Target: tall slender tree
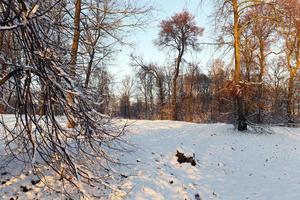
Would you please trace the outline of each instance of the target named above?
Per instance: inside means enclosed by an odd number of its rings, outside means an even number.
[[[76,0],[75,3],[75,9],[74,24],[73,43],[72,41],[71,55],[69,71],[71,77],[74,79],[76,75],[77,54],[78,52],[79,43],[80,31],[80,24],[81,4],[81,0]],[[68,122],[67,127],[70,128],[74,128],[76,124],[73,118],[73,116],[67,116],[68,118]],[[69,93],[67,97],[67,100],[70,105],[72,105],[74,100],[73,97],[72,93]]]
[[[177,93],[177,81],[179,74],[180,69],[183,59],[184,53],[190,49],[199,50],[199,46],[198,37],[202,35],[204,30],[202,27],[196,25],[195,18],[192,14],[184,10],[183,12],[176,14],[169,19],[163,20],[160,24],[160,28],[159,37],[156,43],[159,47],[168,48],[172,51],[176,51],[176,56],[175,63],[172,80],[172,97],[171,101],[172,107],[171,119],[177,120],[178,116]]]
[[[233,12],[233,19],[234,17],[233,24],[234,45],[235,70],[234,73],[234,81],[236,85],[235,95],[236,97],[237,109],[238,117],[237,122],[239,132],[247,129],[247,125],[245,117],[245,113],[244,110],[242,93],[241,88],[241,64],[240,43],[240,20],[239,7],[238,0],[232,0]]]

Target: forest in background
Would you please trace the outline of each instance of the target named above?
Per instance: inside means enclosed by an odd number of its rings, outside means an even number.
[[[140,55],[131,55],[131,66],[136,75],[125,77],[121,83],[116,84],[114,78],[110,73],[109,66],[120,48],[125,48],[126,38],[130,31],[144,26],[153,11],[152,7],[131,2],[111,1],[99,1],[81,2],[81,13],[77,26],[80,27],[77,48],[71,45],[74,27],[72,23],[76,10],[72,6],[72,2],[63,1],[55,2],[48,1],[40,5],[52,8],[46,11],[54,22],[52,27],[43,27],[47,32],[42,34],[50,34],[51,48],[47,49],[49,55],[55,48],[55,54],[63,55],[74,67],[73,71],[81,86],[96,91],[93,95],[96,110],[101,113],[116,117],[143,119],[170,119],[199,122],[234,122],[236,113],[242,111],[246,119],[254,123],[268,123],[293,122],[299,115],[300,110],[299,51],[299,4],[298,0],[288,1],[281,0],[275,1],[264,1],[230,2],[215,1],[215,24],[216,40],[213,44],[201,39],[205,27],[198,27],[194,16],[187,11],[182,11],[161,22],[155,45],[161,50],[165,49],[170,53],[166,55],[166,66],[159,66],[155,60],[146,63]],[[17,27],[22,25],[22,21],[10,27],[5,24],[14,23],[6,16],[3,20],[0,34],[1,52],[1,67],[3,76],[15,65],[21,65],[24,61],[24,49],[16,43],[20,36],[16,34]],[[193,55],[205,50],[209,44],[224,52],[224,57],[211,60],[209,66],[200,66],[201,60],[189,59]],[[2,98],[1,113],[13,113],[16,106],[16,95],[2,85],[1,94]],[[32,3],[32,7],[27,9],[28,14],[35,18],[36,11],[44,9],[37,4]],[[34,103],[39,112],[43,112],[43,97]],[[42,97],[44,86],[35,85],[34,93]],[[236,96],[240,96],[243,102],[240,106],[236,104]],[[2,11],[7,7],[9,2],[2,2]],[[32,53],[47,54],[34,49]],[[203,73],[203,68],[207,69],[208,73]],[[58,108],[57,114],[63,114]],[[237,111],[237,107],[242,107]],[[239,62],[235,63],[238,58]]]
[[[156,44],[158,48],[166,48],[173,53],[166,66],[159,66],[154,59],[151,63],[144,62],[141,56],[131,55],[132,65],[136,72],[135,76],[124,78],[119,94],[115,106],[111,106],[114,115],[127,118],[148,119],[168,119],[201,122],[235,122],[237,114],[245,117],[248,123],[292,123],[299,118],[300,105],[299,50],[300,45],[299,16],[299,1],[267,1],[227,2],[223,3],[219,1],[216,5],[215,20],[216,39],[215,43],[210,43],[200,38],[205,27],[198,27],[195,23],[194,16],[185,11],[175,15],[161,22]],[[225,51],[224,58],[213,59],[208,66],[201,66],[201,60],[188,60],[186,54],[196,54],[204,50],[209,45],[213,45],[216,49]],[[226,56],[230,53],[234,54],[229,59],[225,60]],[[208,73],[203,73],[203,68],[208,69]],[[241,103],[236,102],[236,98],[241,98]]]

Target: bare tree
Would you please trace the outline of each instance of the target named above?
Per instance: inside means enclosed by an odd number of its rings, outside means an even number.
[[[293,122],[293,103],[295,88],[294,84],[296,75],[299,71],[300,67],[300,18],[298,10],[300,9],[300,5],[299,1],[293,0],[292,1],[278,0],[277,2],[279,6],[278,12],[276,13],[280,19],[280,25],[278,31],[284,39],[285,44],[286,62],[289,73],[288,89],[287,108],[288,121]]]
[[[132,63],[132,65],[136,67],[140,67],[140,75],[144,76],[147,74],[149,74],[154,77],[156,81],[156,85],[158,89],[158,97],[159,103],[158,108],[161,121],[163,118],[164,120],[164,116],[165,96],[165,92],[164,85],[165,77],[163,72],[161,68],[160,68],[155,64],[151,63],[149,64],[145,64],[142,58],[137,57],[133,55],[131,55]],[[146,93],[146,97],[147,99],[147,95]]]
[[[123,117],[126,118],[130,119],[131,117],[131,100],[130,100],[133,94],[134,80],[129,76],[128,76],[123,79],[122,84],[120,89],[121,93],[120,104],[120,112]]]
[[[26,167],[30,167],[38,175],[44,177],[46,168],[51,170],[55,180],[63,184],[63,188],[57,188],[60,192],[67,193],[64,188],[72,187],[87,198],[100,198],[103,194],[101,189],[96,193],[92,193],[82,187],[106,187],[112,189],[104,180],[111,176],[110,165],[118,162],[110,157],[113,142],[121,142],[120,136],[124,133],[123,129],[115,125],[110,118],[94,110],[92,104],[93,100],[92,95],[93,91],[84,89],[78,76],[65,67],[69,63],[69,56],[60,52],[60,46],[54,46],[52,35],[61,31],[61,25],[54,24],[49,14],[51,10],[60,6],[59,2],[49,1],[47,5],[43,4],[39,6],[36,1],[9,0],[1,2],[5,15],[0,14],[0,31],[5,30],[5,34],[12,33],[15,37],[13,49],[21,49],[20,58],[15,62],[11,62],[11,56],[4,61],[7,66],[7,72],[0,78],[0,87],[8,84],[12,85],[7,90],[7,96],[0,101],[12,109],[16,120],[12,123],[8,123],[5,119],[1,121],[2,129],[1,140],[5,142],[5,155],[1,155],[0,163],[1,167],[10,167],[12,161],[22,162]],[[45,112],[44,116],[39,116],[36,104],[40,98],[40,87],[44,86],[44,98]],[[71,129],[67,128],[62,117],[57,116],[55,111],[57,107],[64,115],[73,120],[76,127]],[[72,69],[76,68],[76,46],[72,54]],[[12,96],[16,99],[13,106],[7,103]],[[78,21],[75,28],[79,31]],[[113,149],[118,149],[118,145],[114,145]],[[74,43],[78,42],[77,35]],[[72,101],[68,98],[71,93]],[[79,7],[80,1],[77,1]]]
[[[187,11],[183,11],[183,12],[176,14],[169,19],[162,21],[160,25],[160,30],[159,37],[156,43],[159,47],[168,48],[171,50],[176,52],[176,58],[175,63],[172,80],[172,114],[171,118],[174,120],[177,120],[178,111],[177,98],[177,79],[179,75],[180,68],[184,53],[190,49],[194,49],[195,50],[199,49],[198,37],[202,35],[204,29],[196,25],[195,21],[195,17]]]
[[[116,54],[120,49],[120,45],[130,44],[127,39],[127,35],[136,29],[143,27],[148,20],[148,14],[151,13],[152,7],[147,5],[143,6],[135,3],[135,1],[105,0],[92,0],[94,1],[83,2],[84,10],[82,11],[83,15],[83,19],[81,20],[82,26],[82,36],[80,41],[82,45],[80,51],[82,57],[81,59],[83,63],[87,62],[84,67],[85,75],[84,86],[88,87],[92,74],[96,68],[100,68],[104,64],[109,65],[113,61]]]
[[[263,15],[258,15],[254,17],[247,17],[250,10],[257,9],[264,6],[269,5],[273,5],[272,2],[263,1],[259,1],[245,0],[247,1],[231,0],[229,1],[217,0],[220,6],[218,8],[216,14],[216,23],[221,26],[221,34],[223,34],[222,39],[225,38],[230,40],[232,42],[223,42],[223,44],[229,44],[229,49],[233,48],[234,66],[234,90],[233,94],[236,100],[237,118],[236,122],[238,130],[242,131],[247,129],[247,120],[245,114],[244,94],[245,91],[243,87],[245,81],[242,75],[242,60],[246,61],[246,66],[247,78],[250,79],[250,66],[254,59],[253,55],[249,55],[250,48],[247,53],[243,47],[243,45],[246,49],[252,46],[252,47],[256,48],[256,43],[254,40],[254,44],[249,40],[250,35],[246,32],[248,27],[256,23],[263,21]],[[260,56],[262,61],[260,77],[262,78],[264,73],[265,59],[265,51],[263,45],[263,41],[260,46],[262,51]],[[250,42],[247,44],[242,44],[242,42]],[[249,54],[243,57],[241,54]]]
[[[284,56],[279,56],[281,57],[275,58],[272,60],[272,64],[269,69],[268,72],[268,82],[270,85],[271,90],[270,92],[270,96],[272,103],[272,111],[273,121],[276,122],[282,122],[286,120],[285,118],[286,112],[286,100],[287,98],[286,91],[289,73],[288,70],[285,65],[286,65],[286,60]]]
[[[193,93],[196,82],[197,78],[196,80],[197,73],[199,69],[198,63],[189,63],[188,73],[186,77],[185,75],[186,88],[188,101],[187,99],[186,104],[187,110],[186,117],[187,121],[193,122],[193,116],[194,114],[192,110],[193,105],[195,105],[194,100],[194,95]]]
[[[77,53],[78,51],[79,44],[80,30],[80,23],[81,5],[81,0],[76,0],[75,3],[75,7],[74,26],[74,30],[73,39],[70,58],[70,66],[69,68],[70,72],[69,72],[71,77],[75,78],[76,74]],[[76,124],[75,123],[73,119],[72,120],[73,116],[68,115],[68,122],[67,127],[70,128],[74,128]],[[69,93],[67,97],[68,103],[71,104],[72,104],[74,100],[73,95],[72,93]]]

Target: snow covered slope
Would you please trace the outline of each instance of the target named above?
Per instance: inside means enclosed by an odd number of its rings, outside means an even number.
[[[122,172],[122,185],[121,189],[130,192],[126,194],[121,192],[111,195],[110,199],[136,199],[140,200],[157,199],[188,199],[205,200],[209,199],[238,200],[246,199],[261,200],[293,200],[300,199],[300,129],[289,129],[281,127],[272,128],[275,133],[271,135],[244,133],[237,133],[230,124],[196,124],[183,122],[165,121],[130,121],[131,125],[127,137],[136,147],[133,153],[120,155],[121,161],[129,165],[121,166],[116,169]],[[0,172],[0,199],[8,199],[12,197],[20,199],[62,199],[61,195],[40,187],[39,183],[35,185],[31,182],[35,177],[26,174],[13,178]],[[189,156],[195,155],[197,165],[193,166],[189,163],[179,164],[175,155],[177,150]],[[31,190],[27,191],[19,186],[25,186]]]
[[[247,133],[239,133],[233,130],[232,125],[220,124],[195,124],[182,122],[160,121],[136,121],[130,129],[132,133],[128,136],[132,142],[138,145],[139,149],[132,155],[124,155],[123,160],[135,164],[124,170],[125,175],[130,175],[125,182],[125,186],[132,189],[126,199],[213,199],[236,200],[246,199],[261,200],[291,200],[300,199],[300,129],[273,128],[275,134],[269,135],[258,135]],[[194,167],[190,163],[179,164],[175,155],[177,149],[192,156],[194,152],[198,164]]]

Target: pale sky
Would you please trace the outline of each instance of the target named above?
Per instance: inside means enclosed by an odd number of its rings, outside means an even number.
[[[157,10],[153,12],[153,16],[158,19],[156,19],[151,23],[147,25],[144,31],[135,31],[130,38],[131,42],[135,44],[134,48],[126,47],[122,47],[122,52],[118,54],[117,59],[114,66],[110,66],[110,70],[116,80],[119,81],[126,75],[134,75],[132,68],[130,65],[130,60],[129,56],[132,52],[136,55],[142,55],[146,61],[151,61],[163,65],[166,61],[167,51],[162,51],[157,48],[154,44],[154,40],[158,37],[159,29],[159,24],[161,20],[166,19],[170,17],[176,13],[186,10],[192,13],[196,17],[196,21],[197,25],[205,28],[204,35],[198,38],[200,42],[207,42],[212,41],[212,37],[214,36],[212,24],[212,19],[208,16],[212,14],[213,8],[213,1],[203,1],[202,5],[199,0],[150,0]],[[202,71],[207,72],[206,65],[213,57],[217,57],[213,47],[209,47],[205,46],[207,47],[203,47],[202,51],[197,53],[193,57],[193,61],[197,60],[201,62]],[[149,2],[149,0],[139,0],[142,1]]]

